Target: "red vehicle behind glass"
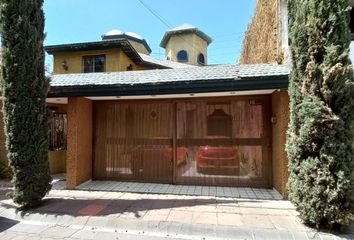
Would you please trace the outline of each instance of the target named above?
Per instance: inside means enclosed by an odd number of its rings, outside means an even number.
[[[201,146],[199,148],[196,155],[196,160],[197,170],[199,173],[221,175],[239,175],[240,169],[240,163],[237,148],[230,146],[223,146],[222,141],[217,144],[217,140],[226,140],[232,138],[232,117],[228,114],[222,109],[215,109],[213,113],[207,117],[207,137],[210,141],[211,145]]]
[[[239,175],[240,163],[237,148],[233,147],[223,146],[200,146],[197,152],[196,157],[197,171],[200,173],[222,175]],[[226,138],[224,137],[220,137],[214,136],[216,137],[207,137],[210,139],[215,139]]]

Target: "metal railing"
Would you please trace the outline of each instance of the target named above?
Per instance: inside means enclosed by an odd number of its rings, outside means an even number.
[[[65,113],[52,113],[51,118],[49,130],[49,150],[53,151],[62,150],[66,150],[67,144],[67,114]]]

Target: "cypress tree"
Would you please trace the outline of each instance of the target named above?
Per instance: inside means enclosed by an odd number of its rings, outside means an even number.
[[[26,207],[33,207],[39,204],[41,200],[50,189],[51,177],[49,172],[48,155],[48,111],[46,107],[46,99],[48,88],[48,82],[44,73],[44,51],[43,47],[44,35],[44,25],[43,0],[0,0],[0,14],[3,55],[2,69],[3,79],[2,85],[4,101],[3,105],[6,140],[9,161],[14,173],[13,179],[14,189],[11,196],[16,203]]]
[[[353,146],[353,120],[354,112],[353,69],[348,56],[350,40],[349,21],[349,8],[347,0],[289,0],[289,28],[293,66],[290,76],[289,94],[290,98],[290,120],[286,147],[289,161],[290,178],[288,182],[289,198],[297,207],[304,222],[316,227],[334,228],[349,224],[353,206]]]

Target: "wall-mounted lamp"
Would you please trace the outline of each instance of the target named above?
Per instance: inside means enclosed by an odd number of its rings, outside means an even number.
[[[62,64],[62,68],[66,71],[68,71],[69,66],[68,65],[66,60],[64,60],[60,63]]]
[[[133,65],[131,64],[128,65],[130,66],[127,66],[126,70],[128,71],[132,71],[133,69]]]
[[[271,122],[272,124],[276,124],[277,122],[277,117],[276,116],[272,116],[271,118]]]

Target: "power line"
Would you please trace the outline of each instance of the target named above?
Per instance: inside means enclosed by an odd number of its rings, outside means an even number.
[[[164,20],[162,16],[157,13],[158,12],[154,10],[149,6],[142,0],[138,0],[147,10],[157,18],[165,25],[169,28],[172,28],[168,23],[166,20]]]
[[[244,35],[246,33],[244,32],[239,32],[235,33],[222,35],[214,35],[213,38],[222,39],[235,37],[236,35],[236,37],[240,35]]]
[[[142,0],[137,0],[152,14],[161,22],[170,29],[173,27],[165,20],[163,18],[156,10],[154,10],[149,6]],[[192,45],[181,36],[179,35],[176,36],[178,37],[186,43],[191,47],[198,51],[198,49],[194,46]],[[216,60],[211,58],[210,60]]]

